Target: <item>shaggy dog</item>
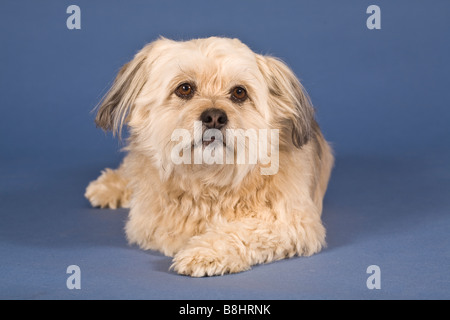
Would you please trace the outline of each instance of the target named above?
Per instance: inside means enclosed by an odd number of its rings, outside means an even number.
[[[99,127],[120,135],[123,125],[127,125],[129,132],[126,156],[117,170],[105,169],[97,180],[90,183],[86,191],[86,196],[93,206],[114,208],[121,207],[131,208],[125,229],[128,241],[146,250],[158,250],[173,258],[172,268],[178,273],[197,277],[239,272],[250,269],[252,265],[269,262],[297,255],[309,256],[320,251],[325,244],[325,230],[321,221],[322,203],[333,164],[333,155],[314,118],[314,110],[304,89],[292,71],[281,61],[273,57],[256,54],[237,39],[211,37],[182,42],[161,38],[145,46],[119,72],[111,88],[99,105],[96,122]],[[255,159],[256,148],[260,156]],[[229,132],[236,134],[229,139]],[[244,149],[244,155],[236,154]]]

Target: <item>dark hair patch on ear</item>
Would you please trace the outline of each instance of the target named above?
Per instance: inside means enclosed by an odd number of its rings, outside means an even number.
[[[319,161],[320,160],[322,159],[323,152],[322,147],[320,143],[319,138],[321,135],[320,127],[316,121],[317,120],[313,120],[312,123],[312,134],[310,138],[311,143],[312,142],[315,153],[317,156]]]
[[[293,91],[295,92],[296,111],[294,115],[293,122],[292,139],[294,145],[298,148],[305,144],[310,140],[313,133],[314,111],[310,100],[303,87],[296,78],[293,84],[292,82]]]
[[[272,75],[269,87],[269,93],[274,96],[276,97],[280,97],[282,96],[282,92],[281,88],[277,85],[277,81],[276,80]]]

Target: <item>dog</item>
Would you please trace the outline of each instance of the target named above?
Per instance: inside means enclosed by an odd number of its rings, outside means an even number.
[[[332,149],[323,136],[314,116],[314,109],[305,90],[291,69],[279,59],[255,53],[238,39],[212,37],[182,41],[160,38],[144,46],[133,59],[122,67],[110,89],[97,107],[96,125],[119,136],[124,126],[128,128],[127,154],[117,169],[105,169],[97,179],[88,185],[85,195],[93,207],[130,208],[125,230],[128,242],[146,250],[156,250],[173,258],[170,269],[180,274],[195,277],[221,275],[249,270],[251,266],[297,256],[309,256],[320,251],[325,245],[325,229],[321,221],[322,205],[334,161]],[[231,131],[273,133],[271,137],[272,147],[266,155],[251,163],[249,154],[243,156],[240,161],[218,161],[225,157],[221,152],[208,150],[213,143],[230,151],[250,141],[248,133],[236,144],[222,137]],[[216,156],[216,162],[192,161],[196,154]],[[236,155],[227,155],[227,160],[236,160]],[[174,135],[175,130],[181,130],[181,136]],[[205,134],[210,131],[214,132],[205,140]],[[262,172],[272,166],[272,173]],[[184,161],[175,164],[174,157]],[[248,154],[250,146],[242,146]]]

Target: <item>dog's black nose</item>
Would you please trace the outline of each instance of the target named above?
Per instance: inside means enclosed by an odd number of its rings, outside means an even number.
[[[216,128],[214,129],[219,129],[226,125],[228,121],[228,118],[226,112],[221,109],[214,108],[210,108],[203,111],[200,117],[201,120],[205,126],[209,129]]]

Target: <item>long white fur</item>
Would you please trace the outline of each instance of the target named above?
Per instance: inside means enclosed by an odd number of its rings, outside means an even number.
[[[146,46],[120,72],[112,88],[100,105],[96,121],[104,129],[119,132],[124,122],[129,127],[128,153],[120,167],[115,170],[108,169],[87,187],[86,196],[94,206],[108,207],[130,206],[129,218],[125,228],[128,241],[145,249],[158,250],[173,258],[172,268],[178,273],[194,276],[219,275],[247,270],[253,265],[299,255],[308,256],[320,251],[325,244],[325,229],[321,221],[322,203],[333,163],[332,152],[313,117],[313,109],[306,93],[292,71],[281,60],[256,54],[239,40],[214,37],[181,42],[162,38]],[[175,142],[170,141],[171,133],[178,128],[191,129],[204,110],[213,107],[226,111],[229,121],[226,128],[257,129],[280,129],[279,170],[276,175],[260,175],[260,164],[173,165],[169,154]],[[192,100],[179,99],[174,93],[178,85],[186,82],[195,83],[197,90]],[[230,100],[230,90],[237,85],[247,88],[249,99],[240,105]]]

